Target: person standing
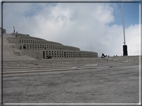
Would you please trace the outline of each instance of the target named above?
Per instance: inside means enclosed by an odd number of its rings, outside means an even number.
[[[14,25],[13,28],[14,31],[13,31],[15,34],[15,27]]]

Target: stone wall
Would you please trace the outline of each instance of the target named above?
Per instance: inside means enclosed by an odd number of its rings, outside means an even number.
[[[42,59],[43,57],[42,53],[44,52],[41,50],[23,50],[25,49],[21,50],[21,55],[27,55],[33,58],[38,59]]]

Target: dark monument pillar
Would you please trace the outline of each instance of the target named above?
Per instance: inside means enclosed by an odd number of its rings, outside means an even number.
[[[123,56],[128,56],[127,47],[127,45],[123,45]]]

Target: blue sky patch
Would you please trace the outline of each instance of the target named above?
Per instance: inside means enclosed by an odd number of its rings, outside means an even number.
[[[130,26],[131,25],[139,24],[139,3],[123,3],[124,11],[124,23],[126,28]],[[116,7],[112,7],[114,8],[113,16],[114,14],[114,22],[110,23],[109,25],[117,24],[118,25],[122,25],[122,3],[118,3],[117,2]]]

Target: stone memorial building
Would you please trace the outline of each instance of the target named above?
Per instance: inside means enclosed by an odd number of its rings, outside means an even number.
[[[19,49],[19,55],[27,55],[34,58],[39,59],[47,59],[51,57],[54,58],[96,58],[98,57],[98,53],[94,52],[86,51],[81,51],[79,48],[71,46],[67,46],[60,43],[49,41],[39,38],[30,36],[31,35],[25,34],[15,33],[11,33],[11,37],[10,35],[7,39],[9,43],[11,43],[15,44],[15,48]]]

